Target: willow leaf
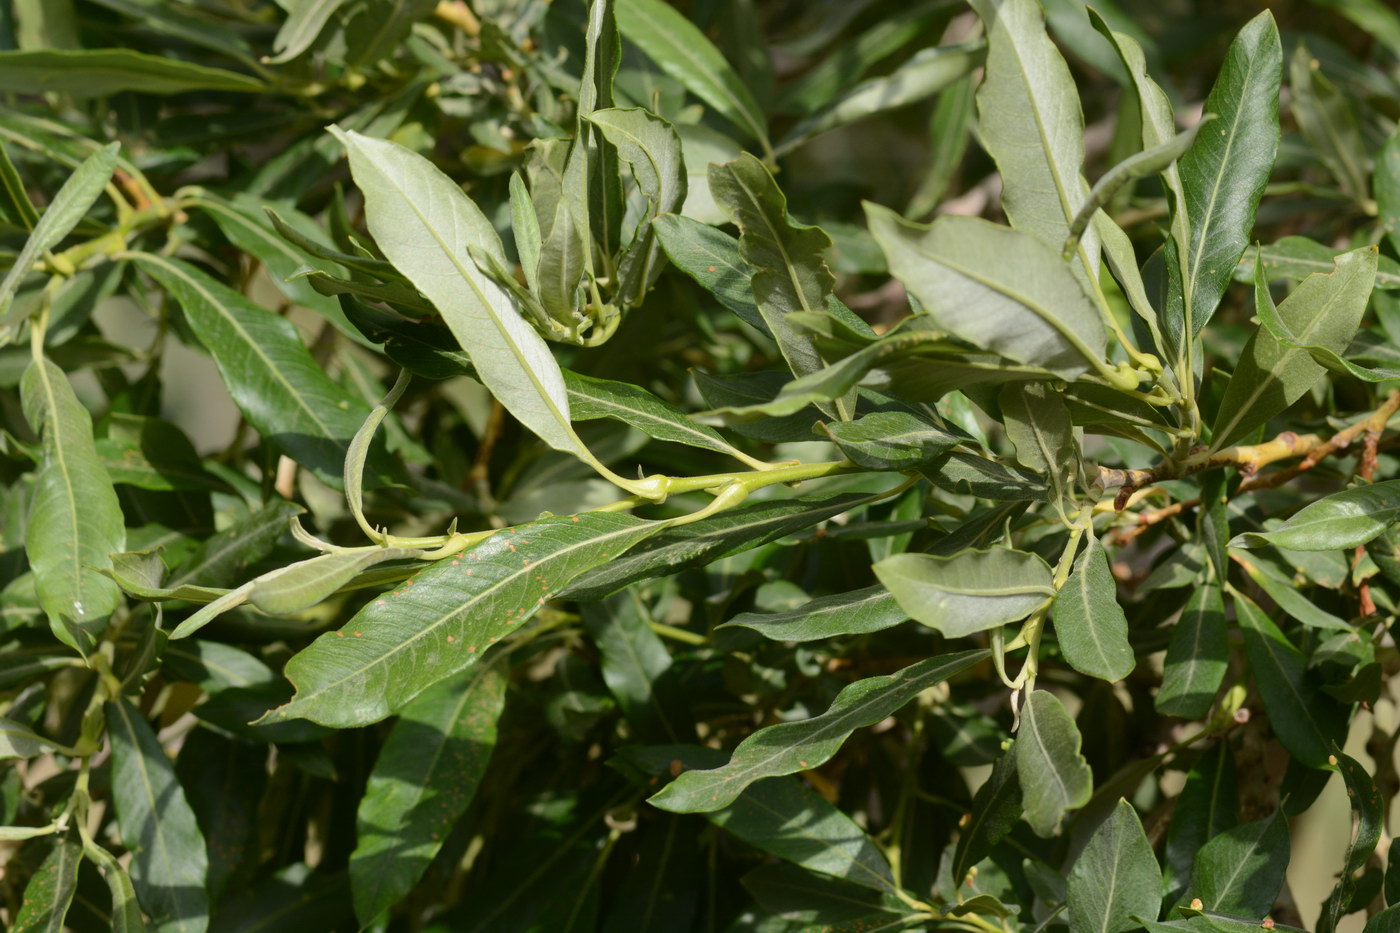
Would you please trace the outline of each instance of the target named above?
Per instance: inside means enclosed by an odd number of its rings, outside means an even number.
[[[1080,752],[1082,740],[1079,730],[1060,701],[1046,690],[1031,690],[1025,700],[1020,712],[1020,727],[1014,747],[1022,791],[1022,799],[1026,820],[1038,835],[1048,839],[1058,832],[1067,811],[1079,808],[1090,800],[1093,782],[1092,770]]]
[[[1193,591],[1173,631],[1164,663],[1162,685],[1154,701],[1158,713],[1189,718],[1203,718],[1209,710],[1223,680],[1228,663],[1229,648],[1223,598],[1217,584],[1202,584]]]
[[[728,763],[717,769],[685,772],[649,800],[654,806],[675,812],[708,812],[728,806],[752,783],[762,778],[790,774],[816,767],[830,759],[854,730],[881,721],[920,693],[989,656],[986,650],[974,650],[930,658],[896,673],[857,681],[844,688],[824,713],[807,720],[783,723],[756,731],[737,746]]]
[[[664,523],[647,522],[614,513],[589,513],[569,518],[554,518],[502,531],[460,555],[434,563],[400,588],[368,604],[339,631],[324,634],[286,663],[286,674],[298,690],[289,703],[269,713],[261,722],[274,723],[302,717],[334,728],[371,723],[399,711],[426,688],[473,665],[490,646],[523,625],[541,605],[585,571],[615,560],[631,547],[660,530]]]
[[[985,550],[967,550],[949,557],[911,553],[897,554],[875,564],[875,574],[912,618],[951,637],[961,637],[1021,619],[1048,602],[1055,594],[1050,567],[1037,555],[1004,547]]]
[[[303,0],[293,6],[287,18],[279,29],[273,41],[274,56],[266,59],[268,64],[281,64],[292,60],[310,48],[331,18],[347,0]]]
[[[1085,550],[1075,562],[1072,572],[1055,597],[1052,609],[1055,631],[1067,663],[1082,673],[1109,681],[1117,681],[1128,675],[1135,667],[1135,658],[1128,640],[1128,621],[1117,599],[1117,585],[1110,569],[1107,553],[1097,539],[1091,537]]]
[[[791,611],[772,613],[745,612],[723,624],[748,628],[777,641],[803,642],[844,635],[863,634],[883,630],[906,621],[909,617],[883,585],[876,585],[867,588],[812,600]]]
[[[72,902],[77,887],[78,871],[82,861],[83,847],[76,837],[75,831],[61,837],[26,885],[20,907],[11,927],[12,933],[60,933],[67,928],[64,922]]]

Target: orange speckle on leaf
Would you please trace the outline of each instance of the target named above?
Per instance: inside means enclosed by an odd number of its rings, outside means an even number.
[[[353,633],[354,637],[358,638],[361,637],[362,633],[357,631]]]
[[[455,643],[455,636],[449,635],[445,637],[448,643]]]
[[[571,521],[577,524],[580,520],[578,516],[571,516]]]
[[[473,653],[477,651],[477,647],[473,645],[467,647],[468,652],[473,652]]]
[[[452,566],[456,566],[460,564],[460,560],[456,559],[453,559],[451,564]]]
[[[337,631],[335,636],[343,638],[344,636],[344,632],[342,631]]]
[[[387,605],[386,601],[382,599],[376,601],[376,606],[382,607]]]
[[[715,266],[709,266],[708,269],[709,272],[713,272],[717,271]]]

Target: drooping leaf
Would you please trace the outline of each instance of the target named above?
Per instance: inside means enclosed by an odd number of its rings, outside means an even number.
[[[748,628],[774,640],[800,642],[837,636],[875,632],[900,624],[909,618],[890,592],[881,584],[846,593],[814,599],[791,611],[767,613],[753,612],[742,613],[723,624]]]
[[[404,708],[380,751],[357,813],[357,843],[348,863],[356,914],[365,925],[401,899],[418,881],[442,845],[449,828],[469,805],[484,775],[495,744],[498,719],[503,709],[507,679],[497,668],[487,667],[466,677],[445,681],[427,690]]]
[[[894,555],[874,565],[875,573],[910,617],[951,637],[962,637],[1023,618],[1055,597],[1051,569],[1038,555],[1006,548],[995,548],[987,550],[970,550],[948,557],[909,553]]]
[[[502,531],[460,555],[436,562],[398,589],[368,604],[340,630],[322,635],[286,664],[286,675],[298,689],[291,701],[263,718],[266,724],[301,718],[338,728],[374,722],[401,709],[426,688],[471,666],[491,645],[525,623],[541,605],[585,571],[616,559],[634,545],[659,531],[662,524],[611,513],[591,513],[569,518],[554,518]]]
[[[815,767],[830,759],[855,729],[881,721],[926,688],[942,682],[988,656],[983,649],[930,658],[894,674],[857,681],[843,689],[825,712],[808,720],[778,724],[755,732],[738,745],[728,763],[717,769],[686,772],[649,799],[654,806],[675,812],[708,812],[728,806],[753,782],[766,777],[785,775]]]
[[[263,308],[183,261],[147,253],[132,253],[131,258],[177,299],[196,335],[213,356],[224,383],[243,414],[268,442],[313,472],[332,488],[340,488],[346,448],[369,412],[369,405],[334,383],[314,359],[290,322]]]
[[[99,460],[93,441],[91,416],[79,401],[62,371],[47,359],[29,364],[20,387],[25,417],[42,439],[42,458],[35,479],[25,536],[25,551],[34,577],[38,598],[58,639],[86,655],[121,598],[118,587],[98,571],[111,566],[110,554],[124,549],[125,531],[121,508],[109,476]]]
[[[508,293],[476,267],[469,255],[471,246],[503,259],[505,255],[498,236],[478,207],[430,161],[394,143],[352,132],[336,131],[350,155],[352,173],[365,196],[369,229],[392,263],[436,306],[464,350],[469,354],[480,379],[518,420],[556,449],[589,458],[569,424],[569,404],[559,366],[542,338],[521,318]]]
[[[1281,809],[1266,818],[1239,825],[1212,838],[1198,852],[1192,873],[1189,895],[1201,899],[1205,909],[1247,917],[1263,917],[1270,912],[1281,888],[1289,861],[1290,845],[1287,820]]]
[[[11,925],[12,933],[61,933],[65,928],[65,921],[77,887],[78,871],[83,855],[83,848],[75,833],[69,833],[58,837],[53,848],[25,887],[20,908]]]
[[[35,757],[55,750],[55,746],[38,735],[34,731],[23,724],[0,716],[0,760],[13,758],[26,759]]]
[[[1205,716],[1214,700],[1226,671],[1229,653],[1223,597],[1216,584],[1202,584],[1193,591],[1174,628],[1163,665],[1162,685],[1154,701],[1155,709],[1162,714],[1197,719]]]
[[[1169,338],[1180,348],[1199,333],[1214,313],[1253,229],[1256,210],[1276,158],[1280,135],[1278,112],[1282,67],[1281,44],[1273,16],[1266,10],[1250,21],[1234,39],[1202,111],[1218,115],[1177,163],[1192,237],[1189,243],[1169,242],[1168,252],[1179,251],[1182,305],[1170,305],[1165,323]],[[1168,268],[1175,273],[1173,258],[1168,257]]]
[[[1096,538],[1090,537],[1086,548],[1076,561],[1069,577],[1055,596],[1052,611],[1053,623],[1062,653],[1069,664],[1082,673],[1109,681],[1120,680],[1134,670],[1135,658],[1128,640],[1128,624],[1126,616],[1117,599],[1117,586],[1109,566],[1107,553]]]
[[[1327,551],[1353,548],[1364,544],[1378,536],[1400,518],[1400,480],[1389,480],[1368,485],[1359,485],[1318,499],[1297,512],[1272,531],[1242,533],[1231,540],[1230,547],[1254,548],[1272,545],[1298,551]]]
[[[1093,784],[1092,771],[1080,751],[1082,740],[1079,730],[1058,698],[1043,689],[1029,691],[1020,710],[1020,728],[1013,748],[1020,782],[1025,819],[1038,835],[1048,838],[1057,834],[1067,811],[1079,808],[1089,801]]]
[[[1156,918],[1162,899],[1161,872],[1136,812],[1126,800],[1120,799],[1107,819],[1100,825],[1074,863],[1067,880],[1067,901],[1071,933],[1126,933],[1139,927],[1134,917]]]
[[[617,5],[618,24],[624,36],[643,50],[659,67],[736,126],[760,142],[766,152],[769,148],[766,120],[761,109],[746,86],[706,36],[678,10],[663,0],[620,0]]]
[[[204,931],[208,925],[209,903],[205,888],[207,867],[205,841],[171,764],[149,724],[127,700],[121,699],[105,704],[108,728],[112,743],[113,776],[112,781],[113,796],[123,841],[132,852],[131,877],[144,911],[151,916],[156,931]]]
[[[901,280],[939,327],[977,346],[992,350],[1017,362],[1042,367],[1069,380],[1091,369],[1104,369],[1103,352],[1106,336],[1100,316],[1054,248],[1027,234],[975,218],[946,216],[927,226],[912,224],[887,209],[865,205],[871,232],[886,254],[891,272]],[[1008,254],[1019,258],[1013,265],[1003,261]]]
[[[1212,449],[1218,450],[1235,442],[1297,401],[1317,380],[1324,370],[1302,346],[1318,346],[1340,355],[1352,341],[1368,303],[1374,283],[1378,252],[1375,247],[1364,247],[1338,256],[1332,274],[1308,276],[1277,308],[1277,317],[1298,342],[1295,346],[1285,346],[1264,328],[1254,332],[1234,369],[1212,429]],[[1261,292],[1256,288],[1256,302],[1270,302],[1266,284]]]
[[[1321,768],[1327,764],[1333,738],[1345,728],[1348,713],[1339,703],[1322,693],[1310,678],[1305,657],[1284,635],[1262,610],[1245,596],[1234,592],[1234,602],[1251,668],[1274,733],[1296,760],[1310,767]]]

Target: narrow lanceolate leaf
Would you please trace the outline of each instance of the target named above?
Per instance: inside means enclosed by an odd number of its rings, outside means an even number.
[[[1047,603],[1055,594],[1051,569],[1038,555],[1006,548],[985,550],[969,550],[947,557],[910,553],[894,555],[874,565],[875,573],[910,617],[951,637],[962,637],[1021,619]]]
[[[1249,247],[1242,256],[1235,270],[1235,281],[1254,282],[1256,273],[1256,259],[1269,280],[1288,279],[1300,281],[1315,273],[1332,273],[1336,257],[1343,251],[1304,236],[1292,235],[1282,238],[1271,244]],[[1400,289],[1400,262],[1382,254],[1379,259],[1375,284],[1377,288],[1389,290]]]
[[[123,842],[133,853],[129,871],[143,910],[151,917],[153,929],[173,933],[195,933],[207,929],[209,905],[205,890],[207,858],[204,840],[170,762],[149,724],[130,703],[122,699],[105,704],[113,761],[112,792]]]
[[[1345,783],[1354,818],[1354,829],[1349,835],[1349,842],[1339,882],[1325,902],[1317,926],[1319,933],[1332,933],[1343,915],[1351,912],[1351,902],[1357,886],[1358,873],[1364,869],[1380,840],[1384,823],[1385,803],[1372,777],[1360,763],[1337,750],[1335,757]]]
[[[66,927],[64,922],[76,890],[79,869],[82,859],[82,845],[73,832],[58,838],[54,847],[25,887],[20,909],[10,928],[13,933],[61,933]]]
[[[286,674],[298,690],[290,702],[264,717],[264,723],[303,718],[336,728],[372,723],[398,711],[426,688],[471,666],[495,642],[521,627],[535,611],[581,573],[612,560],[659,530],[663,523],[646,522],[620,514],[590,513],[569,518],[555,518],[504,530],[458,556],[436,562],[400,588],[368,604],[339,631],[324,634],[286,663]]]
[[[1188,895],[1201,900],[1205,909],[1245,917],[1263,917],[1271,910],[1283,884],[1291,849],[1287,819],[1280,808],[1267,818],[1239,825],[1211,839],[1197,853]]]
[[[349,866],[356,916],[366,925],[410,891],[441,847],[448,831],[471,801],[485,772],[495,744],[498,720],[504,705],[507,678],[490,666],[465,678],[445,681],[424,692],[403,710],[381,749],[357,814],[357,842]]]
[[[46,360],[29,364],[21,384],[23,408],[31,427],[42,436],[42,457],[35,480],[25,534],[25,550],[34,576],[39,600],[57,637],[85,655],[121,598],[118,586],[98,571],[111,566],[110,554],[124,550],[125,532],[122,513],[113,485],[97,454],[93,440],[91,418],[59,368]]]
[[[1204,717],[1211,707],[1226,672],[1229,650],[1224,602],[1218,584],[1199,585],[1192,593],[1173,631],[1164,663],[1162,685],[1154,701],[1156,710],[1161,714],[1196,719]]]
[[[374,550],[328,553],[276,569],[256,578],[246,600],[268,615],[286,615],[302,611],[318,604],[341,588],[364,570],[387,561],[421,557],[424,552],[415,549],[383,547]]]
[[[1267,9],[1245,25],[1229,48],[1225,62],[1202,110],[1217,115],[1178,162],[1191,236],[1189,244],[1171,243],[1179,251],[1184,305],[1180,321],[1169,315],[1167,329],[1180,347],[1200,333],[1218,305],[1241,254],[1248,245],[1256,211],[1275,160],[1280,137],[1278,108],[1282,71],[1282,53],[1278,30]]]
[[[622,294],[629,303],[638,303],[660,272],[663,255],[651,227],[651,219],[663,213],[679,213],[684,203],[687,191],[687,178],[680,137],[670,123],[641,108],[610,108],[592,112],[587,118],[616,149],[618,157],[629,166],[639,189],[647,203],[647,209],[622,260],[619,271]]]
[[[240,411],[267,441],[335,488],[340,488],[344,459],[349,443],[369,413],[369,406],[332,381],[313,358],[291,323],[180,260],[144,253],[133,253],[130,257],[177,299],[195,334],[213,356],[223,380]]]
[[[739,839],[809,870],[845,879],[866,888],[892,893],[896,890],[888,862],[870,837],[847,815],[796,778],[783,777],[764,780],[751,785],[730,805],[707,815],[711,821]]]
[[[564,378],[573,420],[579,421],[606,418],[630,425],[652,438],[723,453],[756,467],[762,463],[732,447],[714,428],[700,424],[679,408],[661,399],[639,386],[628,383],[591,377],[564,370]]]
[[[196,550],[172,572],[164,586],[171,589],[186,585],[198,585],[206,587],[225,587],[241,581],[245,567],[266,555],[288,530],[291,520],[304,511],[300,505],[279,499],[270,503],[244,521],[236,523],[204,540]]]
[[[335,129],[349,153],[352,172],[365,197],[369,230],[390,261],[434,304],[471,360],[481,380],[513,415],[554,449],[588,456],[569,425],[569,406],[561,370],[543,339],[521,318],[508,292],[479,270],[469,255],[473,246],[504,261],[504,249],[491,223],[461,189],[428,160],[392,142]]]
[[[1235,592],[1234,601],[1251,669],[1268,715],[1273,732],[1288,751],[1303,764],[1316,768],[1326,766],[1335,736],[1343,734],[1347,719],[1346,710],[1319,690],[1309,678],[1306,657],[1284,635],[1262,610],[1245,596]]]
[[[287,18],[279,29],[273,43],[274,56],[265,60],[269,63],[279,64],[292,60],[307,50],[317,38],[331,17],[346,0],[302,0],[293,6]]]
[[[1055,249],[1030,235],[976,218],[945,216],[928,226],[910,223],[887,209],[869,204],[865,205],[870,231],[887,256],[891,272],[900,279],[939,327],[976,346],[990,349],[1016,362],[1039,366],[1069,380],[1091,369],[1104,370],[1103,351],[1107,337],[1099,314]],[[1017,257],[1015,264],[1004,261],[1009,254]]]
[[[844,635],[864,634],[889,628],[907,620],[909,616],[899,605],[892,594],[881,584],[854,591],[815,599],[791,611],[774,613],[745,612],[736,616],[723,625],[746,627],[777,641],[803,642]]]
[[[988,50],[985,75],[977,94],[979,137],[996,162],[1004,182],[1002,202],[1011,225],[1051,246],[1056,254],[1068,238],[1071,222],[1090,191],[1083,177],[1083,117],[1078,95],[1067,64],[1046,32],[1042,7],[1036,0],[978,0],[973,5],[987,28]],[[1080,243],[1080,259],[1075,268],[1081,281],[1090,282],[1097,269],[1097,240],[1092,237]]]
[[[1155,918],[1159,914],[1162,898],[1162,880],[1156,857],[1132,805],[1120,799],[1109,817],[1099,826],[1074,864],[1067,879],[1067,901],[1071,933],[1125,933],[1140,928],[1134,917]]]
[[[1400,480],[1390,480],[1346,489],[1310,503],[1272,531],[1242,533],[1229,542],[1232,547],[1253,548],[1271,545],[1298,551],[1326,551],[1352,548],[1365,544],[1380,535],[1391,525],[1400,519]]]
[[[717,301],[750,325],[767,333],[767,326],[758,310],[751,285],[753,270],[741,257],[738,240],[721,230],[686,216],[669,214],[653,219],[653,227],[672,264],[692,278],[715,297]]]
[[[1164,876],[1168,901],[1175,902],[1186,889],[1197,854],[1207,841],[1237,824],[1239,805],[1233,752],[1228,741],[1218,741],[1201,755],[1187,777],[1186,783],[1177,799],[1168,831],[1165,849]]]
[[[0,52],[0,92],[31,94],[44,91],[66,92],[79,97],[107,96],[123,91],[163,95],[198,90],[239,92],[261,92],[267,87],[262,81],[247,75],[163,56],[142,53],[128,48],[101,49],[33,49]]]
[[[1277,317],[1297,343],[1288,347],[1262,327],[1252,335],[1234,369],[1213,426],[1212,449],[1218,450],[1234,443],[1302,397],[1325,371],[1306,347],[1317,346],[1338,355],[1346,350],[1356,333],[1372,293],[1377,266],[1378,248],[1365,247],[1337,256],[1333,273],[1309,275],[1276,309]],[[1265,283],[1261,294],[1256,288],[1256,302],[1271,303]]]
[[[1078,558],[1065,584],[1056,594],[1052,610],[1055,631],[1065,660],[1080,673],[1110,681],[1120,680],[1134,669],[1135,659],[1128,638],[1128,622],[1117,600],[1117,586],[1110,569],[1107,553],[1097,539],[1090,538],[1087,548]]]
[[[100,845],[92,844],[84,847],[84,854],[99,867],[109,890],[111,905],[109,920],[111,933],[146,933],[147,927],[132,879],[118,861]]]
[[[582,574],[575,582],[561,590],[564,596],[584,601],[600,598],[640,580],[670,575],[695,566],[701,566],[815,526],[826,520],[875,500],[877,496],[845,495],[774,500],[738,508],[660,533],[634,550]]]
[[[38,260],[64,238],[84,216],[110,180],[117,163],[118,143],[111,143],[94,153],[81,163],[60,189],[37,223],[0,284],[0,321],[11,304],[16,289]]]
[[[798,378],[820,370],[824,364],[810,337],[795,330],[784,318],[788,313],[824,311],[836,280],[824,260],[824,253],[831,245],[830,237],[819,228],[795,223],[788,217],[786,198],[763,163],[747,152],[734,161],[710,167],[710,190],[716,201],[740,231],[740,252],[746,263],[754,269],[751,283],[756,305],[790,369]],[[837,406],[847,421],[852,405]]]
[[[727,764],[717,769],[685,772],[648,801],[659,808],[676,812],[704,812],[720,809],[732,803],[747,786],[762,778],[794,773],[816,767],[831,758],[854,730],[881,721],[926,689],[990,656],[984,649],[930,658],[892,675],[865,679],[846,686],[824,713],[804,721],[782,723],[759,730],[738,745]]]
[[[766,152],[769,147],[766,121],[760,108],[742,81],[707,37],[678,10],[663,0],[619,0],[617,7],[618,24],[626,39],[634,43],[665,72],[735,125],[759,141]]]
[[[1065,814],[1084,805],[1090,799],[1093,783],[1092,771],[1080,751],[1082,737],[1074,722],[1057,697],[1045,690],[1032,690],[1026,698],[1020,712],[1020,726],[1013,749],[1016,755],[1026,821],[1038,835],[1048,838],[1058,833]]]
[[[1373,178],[1373,189],[1379,212],[1382,229],[1394,248],[1400,249],[1400,128],[1396,129],[1377,155]]]
[[[661,638],[650,627],[648,610],[637,591],[632,589],[600,602],[586,604],[581,608],[584,623],[600,655],[600,673],[639,741],[677,744],[695,741],[694,728],[670,683],[661,680],[673,662]]]
[[[971,810],[964,825],[960,825],[959,836],[952,865],[952,878],[960,882],[965,878],[969,869],[985,858],[993,847],[1010,832],[1022,812],[1021,784],[1017,771],[1017,757],[1014,746],[996,758],[991,774],[974,796]]]
[[[909,412],[874,412],[851,422],[839,422],[826,425],[826,431],[846,456],[854,462],[873,469],[899,470],[916,468],[928,463],[960,443],[959,437],[931,425]]]

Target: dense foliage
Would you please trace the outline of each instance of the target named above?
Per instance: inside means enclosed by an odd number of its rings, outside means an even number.
[[[13,931],[383,931],[771,933],[942,929],[1087,932],[1400,929],[1400,875],[1387,834],[1396,786],[1400,483],[1390,424],[1400,405],[1400,17],[1378,0],[1246,4],[1155,0],[915,0],[0,0],[0,611],[0,915]]]

